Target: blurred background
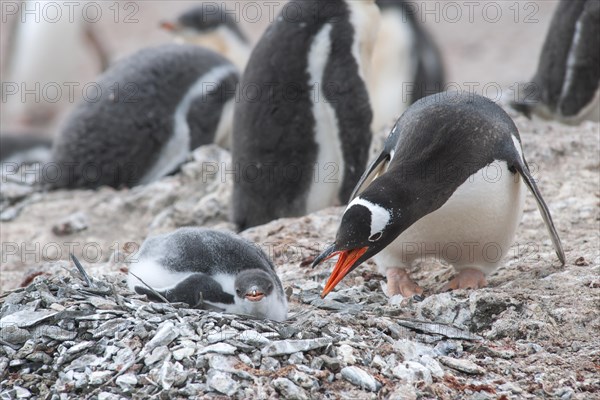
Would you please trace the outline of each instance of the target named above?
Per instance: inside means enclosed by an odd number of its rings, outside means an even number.
[[[33,131],[51,136],[68,111],[82,96],[83,91],[95,78],[106,64],[141,48],[172,41],[173,37],[159,26],[161,21],[175,19],[181,12],[204,3],[210,3],[234,12],[244,33],[255,42],[286,1],[231,1],[211,2],[189,1],[25,1],[2,1],[0,39],[2,98],[0,117],[0,130],[4,132]],[[509,88],[516,83],[530,79],[534,74],[541,49],[557,1],[413,1],[417,15],[434,38],[442,51],[447,73],[448,88],[472,90],[492,98],[498,96],[497,87]],[[27,13],[21,13],[21,7],[26,7]],[[21,101],[24,94],[27,102]]]

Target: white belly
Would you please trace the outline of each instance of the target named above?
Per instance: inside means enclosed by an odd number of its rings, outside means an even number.
[[[314,166],[313,177],[306,201],[306,214],[331,206],[337,203],[339,191],[343,181],[344,160],[339,135],[339,131],[336,114],[331,104],[324,98],[323,81],[323,75],[331,50],[331,41],[330,34],[332,28],[331,24],[326,24],[314,38],[309,54],[308,62],[309,84],[312,89],[311,98],[313,102],[312,110],[315,120],[314,134],[318,147],[317,159]]]
[[[388,268],[408,265],[417,260],[430,257],[452,264],[457,269],[468,267],[478,268],[487,274],[496,269],[510,247],[522,216],[526,188],[519,175],[510,173],[505,161],[496,161],[468,178],[442,207],[420,219],[410,227],[385,249],[373,258],[382,273]]]

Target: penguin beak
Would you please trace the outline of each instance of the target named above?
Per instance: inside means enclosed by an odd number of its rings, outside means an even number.
[[[261,292],[254,288],[255,289],[253,289],[246,293],[245,298],[250,301],[253,302],[257,302],[261,300],[265,297],[264,293]]]
[[[338,251],[333,251],[334,246],[332,246],[326,250],[317,258],[313,264],[314,266],[321,262],[333,257],[339,255],[338,260],[333,270],[321,295],[321,299],[328,295],[347,274],[358,265],[358,261],[369,248],[365,247],[348,250]]]
[[[179,25],[175,23],[168,21],[161,21],[160,23],[160,27],[165,30],[170,32],[174,32],[179,30]]]

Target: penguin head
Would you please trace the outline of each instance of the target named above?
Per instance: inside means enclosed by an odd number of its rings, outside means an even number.
[[[274,278],[265,271],[261,269],[249,269],[241,272],[236,276],[235,285],[235,302],[241,309],[242,314],[255,316],[261,318],[265,318],[277,321],[282,321],[286,319],[288,307],[287,302],[280,286],[276,286]]]
[[[235,293],[240,302],[247,303],[257,303],[262,301],[273,293],[275,284],[272,279],[265,271],[258,269],[251,269],[240,272],[237,276],[235,282]]]
[[[162,21],[160,25],[162,28],[172,33],[181,41],[198,45],[202,45],[222,53],[222,47],[226,45],[225,40],[234,38],[244,43],[248,43],[248,39],[240,30],[236,22],[235,14],[229,13],[215,5],[203,5],[191,9],[185,12],[178,17],[176,21]]]
[[[361,264],[382,250],[396,238],[404,228],[399,214],[393,208],[377,202],[369,193],[373,191],[373,183],[368,189],[349,203],[345,211],[334,243],[315,259],[313,266],[339,254],[338,260],[321,295],[323,298],[349,273]]]

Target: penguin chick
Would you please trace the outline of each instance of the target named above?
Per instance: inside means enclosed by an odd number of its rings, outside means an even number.
[[[517,128],[507,114],[489,99],[470,93],[445,92],[423,98],[410,107],[399,119],[388,137],[383,151],[364,173],[344,214],[334,243],[314,261],[315,266],[327,258],[340,255],[336,265],[322,293],[323,298],[351,271],[365,261],[373,257],[380,271],[387,275],[388,296],[400,294],[405,297],[422,294],[422,289],[410,279],[404,268],[425,257],[435,257],[451,264],[460,272],[445,288],[478,288],[486,285],[485,276],[495,270],[509,249],[522,215],[526,186],[534,195],[560,261],[564,266],[565,258],[561,243],[548,210],[525,161]]]
[[[270,260],[256,245],[232,233],[202,228],[181,228],[173,232],[148,238],[143,243],[137,256],[137,261],[130,264],[128,283],[130,289],[140,294],[146,294],[152,300],[160,302],[160,298],[145,286],[145,283],[171,302],[184,302],[193,307],[205,309],[217,309],[225,312],[248,315],[280,321],[286,320],[288,306],[282,285]]]
[[[190,151],[202,145],[213,143],[223,144],[228,141],[231,127],[235,89],[239,78],[236,67],[217,53],[196,46],[170,44],[141,50],[115,64],[99,77],[95,85],[96,91],[89,90],[94,99],[80,102],[69,116],[53,145],[52,160],[59,172],[43,174],[46,184],[52,188],[96,188],[103,185],[115,187],[147,184],[175,171],[186,159]]]
[[[303,215],[333,205],[346,203],[367,162],[371,136],[372,113],[365,81],[369,75],[371,53],[377,30],[378,10],[373,1],[336,0],[332,1],[293,0],[287,3],[253,50],[242,80],[240,100],[236,103],[232,153],[233,162],[238,173],[234,183],[232,220],[242,229],[262,224],[278,218]]]
[[[519,89],[515,95],[516,100],[511,103],[513,108],[529,117],[533,114],[548,119],[554,119],[567,124],[577,124],[584,120],[600,121],[600,39],[600,2],[596,0],[561,0],[555,12],[539,59],[537,71],[531,83],[518,85]]]
[[[378,72],[373,75],[370,95],[374,117],[372,125],[373,132],[379,132],[384,128],[388,128],[402,113],[410,104],[427,95],[442,91],[445,84],[445,76],[443,60],[440,51],[433,38],[421,23],[415,14],[415,9],[411,8],[411,3],[404,0],[375,0],[381,11],[381,23],[373,53],[373,70]]]
[[[217,3],[200,5],[189,10],[178,16],[175,22],[165,21],[161,22],[161,27],[174,35],[176,41],[205,47],[218,53],[230,60],[243,72],[251,51],[251,46],[249,40],[240,29],[236,21],[237,16],[222,9]]]

